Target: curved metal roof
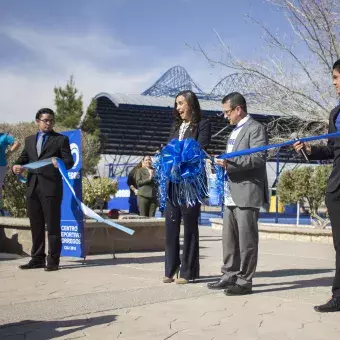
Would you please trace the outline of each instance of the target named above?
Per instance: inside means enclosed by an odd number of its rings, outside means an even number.
[[[190,90],[194,92],[198,97],[203,98],[207,98],[207,96],[197,84],[195,83],[186,70],[186,69],[179,65],[173,67],[166,72],[149,88],[142,93],[142,95],[155,96],[166,96],[175,97],[180,91],[185,90]]]
[[[118,107],[122,104],[136,105],[143,106],[166,107],[173,108],[175,100],[173,97],[157,96],[148,96],[136,94],[128,94],[114,93],[114,94],[102,92],[96,95],[95,100],[101,97],[105,97],[109,99]],[[199,100],[200,104],[202,110],[209,111],[221,111],[221,105],[219,102],[215,101]]]
[[[94,97],[95,100],[101,97],[105,97],[112,101],[115,106],[118,107],[122,104],[144,106],[148,106],[168,108],[173,108],[175,99],[173,97],[159,96],[148,96],[137,94],[131,94],[111,93],[101,92]],[[209,111],[220,112],[222,109],[220,101],[209,100],[205,100],[199,99],[200,105],[202,110]],[[283,114],[270,112],[263,105],[253,104],[249,104],[248,107],[248,112],[253,114],[270,115],[281,115]]]

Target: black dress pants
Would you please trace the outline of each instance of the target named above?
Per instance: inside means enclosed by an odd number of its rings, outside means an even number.
[[[331,223],[332,228],[333,242],[336,254],[336,261],[335,276],[333,282],[332,291],[333,297],[340,298],[340,187],[335,192],[331,193],[326,193],[326,198],[325,200],[329,215]]]
[[[48,238],[48,254],[47,263],[53,265],[59,265],[60,255],[62,246],[61,235],[61,230],[60,226],[61,222],[61,205],[62,197],[58,196],[45,196],[42,192],[38,180],[31,196],[27,198],[27,204],[28,216],[30,221],[32,237],[32,248],[31,252],[32,262],[39,263],[45,263],[46,254],[45,253],[45,224],[47,228]]]
[[[180,266],[180,277],[188,280],[199,278],[199,237],[198,222],[200,211],[200,205],[199,203],[192,207],[188,207],[184,206],[180,207],[173,204],[169,201],[167,201],[165,210],[166,230],[165,268],[165,277],[172,277]],[[183,216],[184,228],[184,237],[182,257],[182,262],[180,259],[180,245],[179,240],[181,219]]]

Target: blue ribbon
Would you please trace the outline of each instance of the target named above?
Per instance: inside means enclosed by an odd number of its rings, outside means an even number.
[[[56,159],[59,171],[62,177],[71,191],[74,198],[85,215],[102,223],[106,224],[122,231],[130,235],[134,235],[134,230],[130,229],[126,227],[111,221],[105,219],[100,216],[78,199],[74,190],[68,179],[67,175],[67,171],[65,165],[61,159],[57,158]],[[27,169],[36,169],[52,164],[52,158],[47,158],[49,159],[44,159],[39,161],[30,163],[22,166]],[[26,182],[26,179],[19,175],[19,180],[22,182]]]
[[[175,199],[179,205],[192,205],[199,201],[201,202],[207,195],[209,190],[210,197],[215,203],[220,204],[223,196],[224,186],[223,169],[215,164],[212,158],[203,151],[197,141],[190,138],[180,141],[175,139],[165,146],[161,152],[155,156],[156,179],[159,185],[160,210],[164,209],[166,200],[171,198],[168,195],[166,183],[174,183],[172,195],[175,195]],[[340,138],[340,132],[333,133],[290,140],[282,143],[273,144],[222,154],[217,157],[219,159],[227,159],[265,151],[270,149],[293,145],[296,141],[307,142],[324,139]],[[215,171],[216,177],[208,179],[210,188],[208,188],[205,173],[204,161],[208,158],[212,160],[212,165]],[[218,195],[221,198],[217,199]]]
[[[227,159],[244,155],[248,155],[253,153],[262,152],[271,149],[275,148],[279,148],[292,145],[298,141],[302,142],[307,142],[324,139],[340,138],[340,132],[334,132],[336,133],[325,134],[318,136],[314,136],[296,139],[287,141],[282,143],[272,144],[267,145],[248,149],[232,152],[223,154],[217,157],[217,158],[222,159]]]
[[[155,156],[154,163],[156,171],[156,180],[159,186],[159,191],[160,211],[164,210],[165,204],[167,199],[176,205],[181,205],[192,206],[200,202],[202,203],[204,199],[208,197],[208,182],[205,171],[205,162],[207,155],[201,148],[199,143],[191,138],[183,140],[173,139],[164,147],[160,153]],[[222,168],[218,167],[215,172],[223,172]],[[171,191],[171,195],[169,197],[169,191]]]

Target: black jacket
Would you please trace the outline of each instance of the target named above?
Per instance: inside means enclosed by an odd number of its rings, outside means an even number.
[[[25,139],[25,146],[20,156],[14,164],[17,165],[23,165],[40,160],[54,157],[58,157],[65,163],[66,169],[70,169],[74,164],[73,158],[71,153],[69,141],[68,137],[53,131],[49,133],[48,137],[43,146],[40,156],[38,157],[36,149],[37,135],[35,134],[30,136]],[[51,164],[36,170],[29,170],[27,180],[26,196],[30,197],[34,189],[37,180],[38,180],[40,189],[45,196],[62,196],[63,191],[62,178],[58,169]]]
[[[200,144],[203,149],[207,148],[210,142],[211,138],[211,124],[209,120],[203,119],[197,124],[197,128],[192,128],[194,127],[189,126],[184,135],[184,139],[189,138],[193,138],[197,140]],[[179,128],[170,133],[169,142],[173,139],[178,139],[179,137]]]
[[[327,187],[326,192],[334,192],[339,188],[340,184],[340,138],[328,139],[327,146],[312,146],[311,153],[308,157],[311,160],[323,160],[334,159],[333,168],[332,172],[329,178]],[[335,124],[337,117],[340,112],[340,104],[331,111],[329,121],[329,126],[328,133],[332,133],[337,132]]]

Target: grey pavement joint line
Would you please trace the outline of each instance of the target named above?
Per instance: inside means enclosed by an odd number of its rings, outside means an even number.
[[[175,332],[163,339],[164,340],[168,340],[169,339],[178,333],[179,333],[179,331],[175,331]]]
[[[177,320],[178,319],[174,319],[169,322],[169,327],[171,331],[172,329],[172,324],[176,322]]]

